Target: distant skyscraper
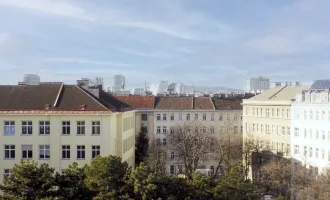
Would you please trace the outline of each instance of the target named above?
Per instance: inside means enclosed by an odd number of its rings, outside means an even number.
[[[117,75],[119,74],[115,75],[114,74],[113,83],[113,92],[117,92],[124,91],[125,89],[125,76],[121,75]]]
[[[168,81],[164,81],[162,80],[159,85],[159,93],[167,93],[168,91]]]
[[[184,85],[181,83],[173,83],[171,84],[170,84],[168,88],[171,93],[174,94],[183,94],[184,92]]]
[[[245,86],[244,88],[245,92],[256,91],[265,91],[269,89],[270,87],[270,82],[268,78],[262,77],[251,77],[253,78],[246,79],[245,82]]]
[[[159,84],[150,84],[150,86],[149,90],[152,94],[156,96],[159,92]]]
[[[40,77],[38,75],[34,74],[25,74],[23,80],[23,82],[27,85],[39,85],[40,81]]]

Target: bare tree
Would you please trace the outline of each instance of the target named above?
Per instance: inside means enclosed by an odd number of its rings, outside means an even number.
[[[161,144],[157,144],[156,141],[152,141],[148,150],[148,156],[146,160],[146,164],[156,173],[166,173],[166,166],[165,168],[166,160],[166,150],[159,145]]]
[[[169,142],[169,149],[177,154],[178,159],[183,163],[185,174],[189,179],[193,179],[192,178],[193,173],[197,170],[199,165],[203,164],[207,160],[209,159],[209,155],[211,154],[215,144],[216,138],[214,133],[210,131],[208,127],[198,122],[194,121],[192,122],[187,122],[181,125],[174,126],[174,131],[171,131],[167,138]]]
[[[248,175],[250,170],[252,170],[253,165],[252,158],[252,154],[253,152],[256,156],[257,155],[265,150],[262,140],[259,140],[259,138],[254,138],[253,136],[249,135],[245,138],[243,140],[243,147],[242,151],[243,159],[243,163],[245,174],[246,179],[248,179]],[[260,168],[261,164],[256,167]]]

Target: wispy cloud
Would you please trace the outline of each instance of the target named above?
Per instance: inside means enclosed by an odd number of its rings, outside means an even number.
[[[61,57],[59,58],[45,58],[44,61],[51,62],[68,63],[85,64],[95,65],[110,66],[115,66],[130,67],[134,65],[124,63],[120,63],[108,61],[92,60],[88,59],[76,58],[69,58]]]
[[[169,54],[157,52],[147,52],[139,51],[132,49],[125,48],[121,47],[118,47],[118,51],[119,50],[122,52],[134,55],[146,57],[159,58],[170,58],[171,56]]]
[[[55,0],[57,1],[51,0],[9,0],[11,1],[5,0],[0,0],[0,6],[16,7],[19,8],[25,9],[42,12],[49,14],[67,17],[69,17],[86,20],[92,21],[96,20],[94,18],[88,15],[84,9],[80,8],[62,0]]]

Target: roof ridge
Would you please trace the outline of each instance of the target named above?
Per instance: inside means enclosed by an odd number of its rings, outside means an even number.
[[[287,87],[289,86],[285,86],[279,90],[274,94],[270,97],[267,99],[271,99],[278,94]]]
[[[211,97],[208,97],[211,103],[214,110],[215,110],[215,106]]]
[[[54,103],[53,107],[55,108],[59,100],[59,98],[64,86],[64,83],[62,83],[61,88],[60,88],[57,96]]]
[[[95,96],[90,94],[82,88],[80,86],[76,85],[73,85],[78,88],[83,92],[90,97],[99,104],[106,109],[109,110],[107,107],[102,104],[99,100],[95,98]]]

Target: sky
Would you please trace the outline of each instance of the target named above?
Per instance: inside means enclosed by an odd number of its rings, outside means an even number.
[[[296,80],[305,83],[313,80],[330,78],[330,20],[330,0],[170,0],[0,0],[0,84],[15,84],[22,80],[24,73],[34,73],[38,70],[42,81],[59,81],[71,84],[83,77],[103,77],[105,85],[111,85],[113,75],[118,73],[126,76],[127,87],[142,87],[145,83],[158,83],[162,80],[200,86],[220,86],[240,89],[244,88],[244,79],[254,76],[265,76],[273,81]]]

